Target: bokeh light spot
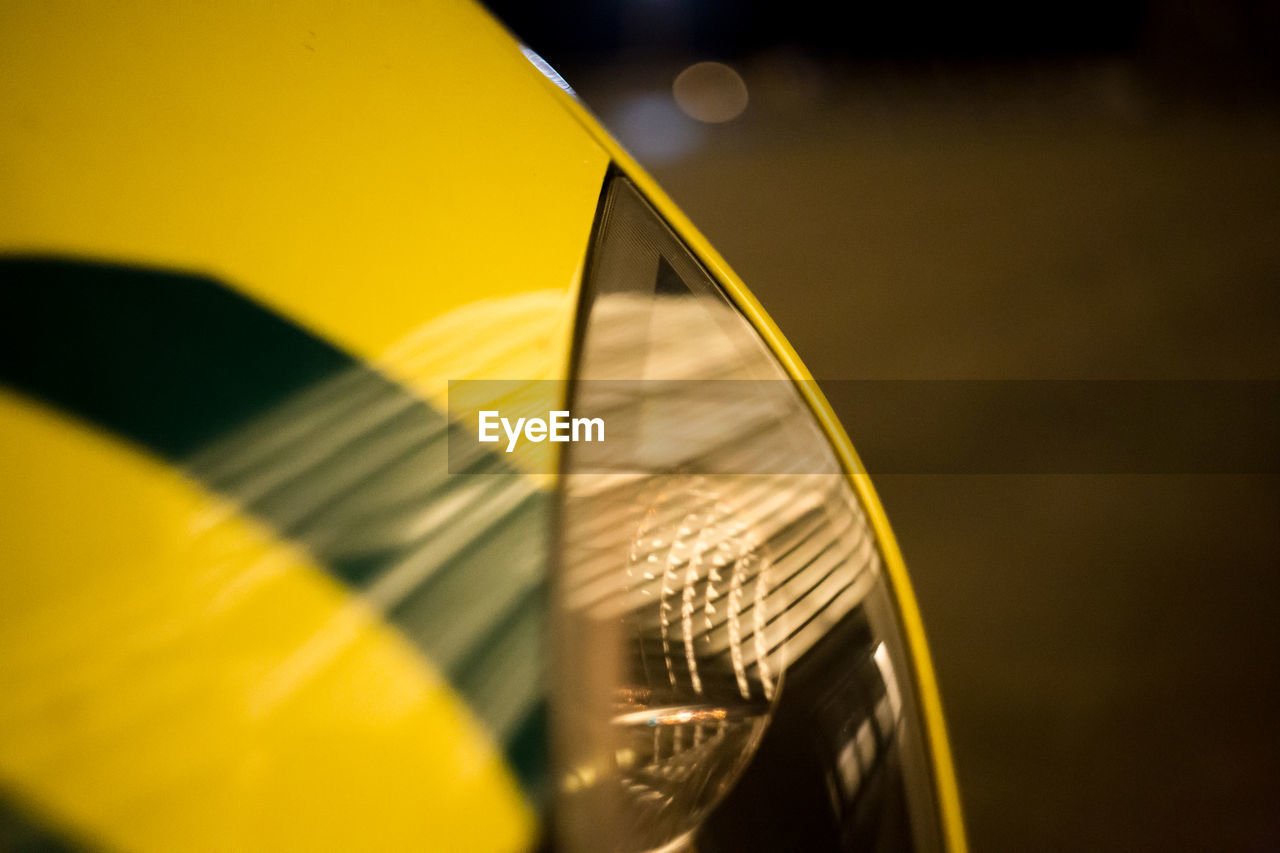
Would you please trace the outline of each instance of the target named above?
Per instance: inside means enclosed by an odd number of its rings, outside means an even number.
[[[746,109],[748,102],[748,90],[743,78],[731,67],[722,63],[709,61],[696,63],[683,70],[676,78],[673,85],[673,93],[677,104],[685,114],[697,120],[708,123],[722,123],[737,118]]]

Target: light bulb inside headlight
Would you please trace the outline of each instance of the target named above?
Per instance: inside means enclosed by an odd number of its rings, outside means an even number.
[[[758,335],[627,179],[615,176],[608,189],[589,263],[585,321],[569,408],[604,418],[609,440],[600,444],[567,444],[562,463],[559,560],[555,582],[553,711],[559,841],[574,851],[677,849],[693,835],[750,764],[789,688],[788,671],[875,593],[887,602],[875,537],[823,433],[796,388]],[[869,669],[877,686],[865,689],[867,730],[836,731],[823,777],[832,797],[854,802],[849,761],[860,783],[864,773],[859,756],[896,737],[903,704],[881,636],[894,630],[881,618],[862,654],[879,653],[887,670]],[[873,740],[858,753],[857,738]]]

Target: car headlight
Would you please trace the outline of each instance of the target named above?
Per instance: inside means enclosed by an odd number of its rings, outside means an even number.
[[[555,663],[552,699],[557,791],[557,841],[574,850],[650,850],[694,844],[700,849],[939,848],[941,832],[910,667],[875,534],[838,460],[800,393],[757,332],[629,180],[617,173],[607,185],[588,261],[579,346],[570,409],[602,416],[610,431],[606,444],[570,443],[562,458],[561,536],[551,629]]]

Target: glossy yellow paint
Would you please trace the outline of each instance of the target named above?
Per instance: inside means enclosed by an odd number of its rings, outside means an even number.
[[[59,2],[0,5],[0,244],[0,251],[53,253],[211,273],[292,321],[371,363],[441,407],[447,378],[565,375],[581,268],[608,155],[557,106],[508,35],[477,6],[460,2],[390,4]],[[0,415],[7,489],[0,498],[6,560],[0,650],[0,783],[42,811],[111,847],[132,849],[517,848],[530,843],[535,822],[493,745],[422,656],[297,552],[144,456],[6,398]],[[523,348],[495,361],[422,360],[422,335],[505,302],[526,308],[531,296],[536,323],[521,322]]]
[[[878,495],[848,436],[822,392],[792,346],[753,295],[716,250],[629,153],[613,140],[581,102],[564,94],[553,85],[547,88],[599,143],[608,150],[615,163],[631,178],[722,286],[745,316],[750,320],[796,382],[838,454],[874,528],[896,598],[918,684],[938,795],[943,830],[948,848],[956,853],[967,851],[961,805],[937,682],[918,606],[903,557]]]
[[[479,429],[473,414],[483,409],[496,409],[511,417],[545,416],[548,411],[565,406],[568,370],[565,346],[572,338],[576,312],[576,291],[570,301],[562,291],[545,290],[476,301],[439,316],[393,347],[374,364],[424,396],[444,412],[450,404],[447,380],[467,382],[454,387],[451,413],[469,432]],[[524,473],[545,490],[554,489],[561,445],[524,443],[502,460]]]
[[[338,4],[316,0],[155,3],[54,1],[0,4],[0,102],[6,118],[0,137],[0,250],[50,251],[216,274],[300,325],[367,360],[375,360],[434,317],[477,301],[544,290],[561,293],[565,334],[546,344],[562,374],[567,365],[578,277],[608,159],[605,151],[557,106],[508,34],[473,3]]]
[[[115,850],[333,849],[520,849],[530,841],[536,824],[495,748],[436,671],[399,635],[293,546],[279,541],[162,463],[21,398],[0,392],[0,467],[10,496],[0,524],[5,559],[0,600],[0,787],[17,790],[53,822]]]

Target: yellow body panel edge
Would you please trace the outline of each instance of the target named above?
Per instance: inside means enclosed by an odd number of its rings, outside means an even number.
[[[950,850],[963,853],[968,849],[957,782],[946,729],[941,701],[922,620],[903,557],[877,493],[844,428],[795,350],[739,277],[649,174],[609,135],[585,106],[548,81],[548,86],[563,104],[610,154],[615,162],[638,186],[723,287],[746,317],[750,320],[793,378],[838,454],[876,532],[897,602],[918,684],[936,783],[944,835]]]

